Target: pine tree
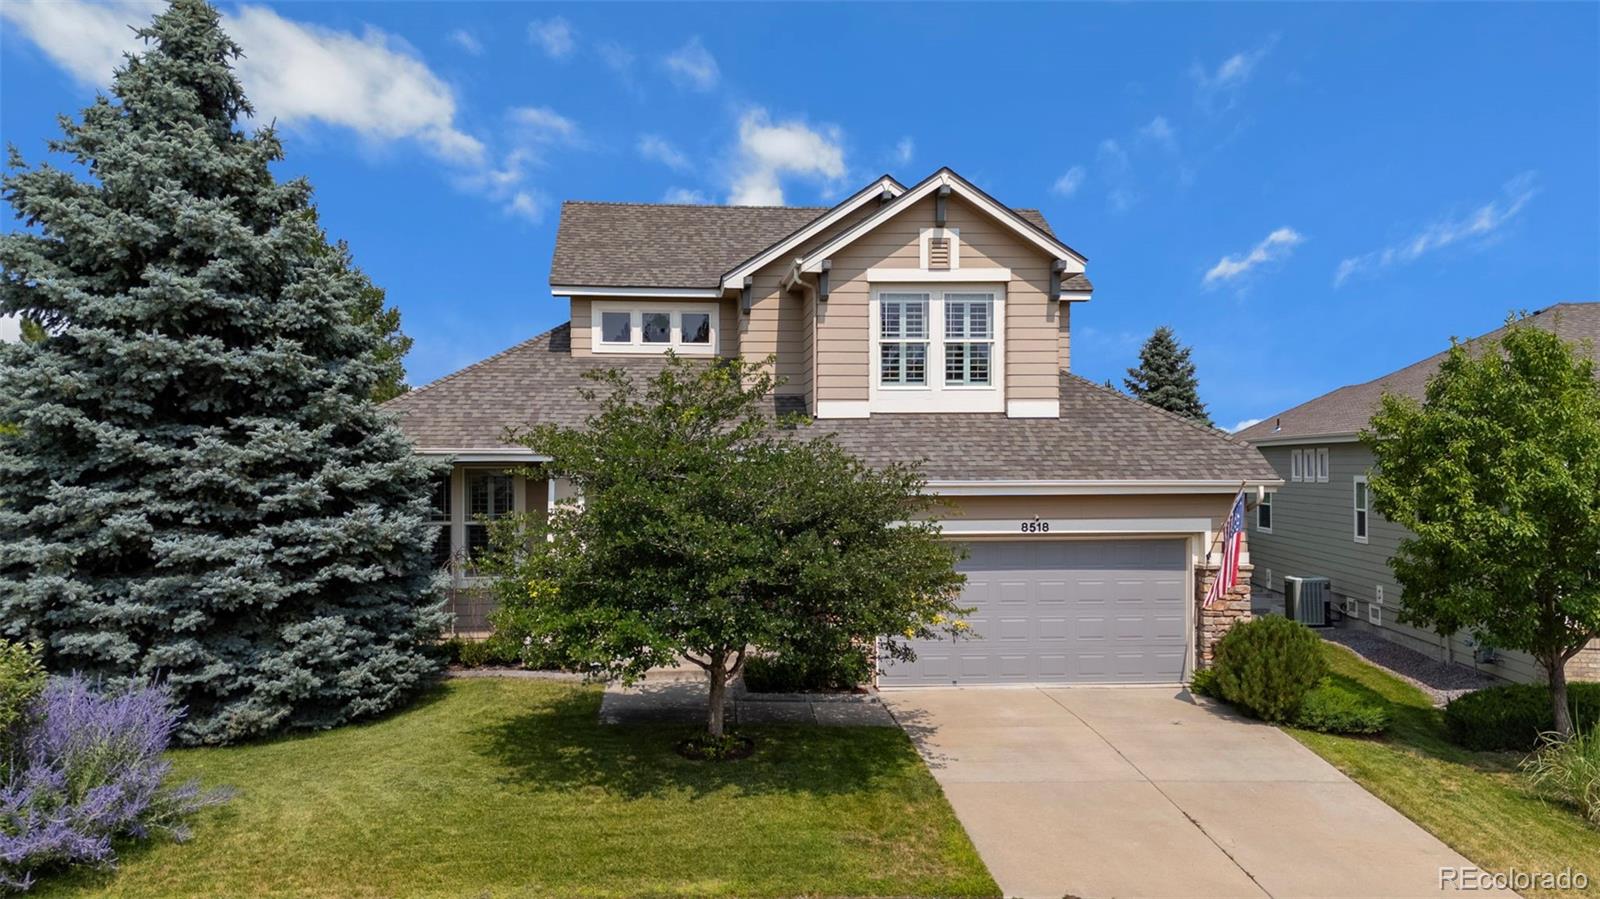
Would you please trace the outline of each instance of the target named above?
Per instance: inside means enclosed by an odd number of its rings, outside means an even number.
[[[114,681],[165,678],[189,710],[179,736],[188,743],[223,743],[280,729],[326,727],[393,708],[438,672],[432,648],[443,625],[439,579],[431,570],[425,516],[433,465],[420,459],[369,396],[384,374],[373,329],[358,322],[362,284],[343,253],[328,251],[304,180],[277,181],[268,168],[283,152],[271,127],[246,135],[235,124],[251,110],[230,64],[240,53],[203,0],[177,0],[140,33],[148,48],[119,67],[111,87],[49,144],[86,170],[87,177],[45,164],[29,168],[14,149],[0,191],[29,228],[0,237],[0,313],[20,314],[45,326],[42,341],[0,344],[0,419],[18,426],[0,437],[0,637],[43,638],[50,668],[82,671]]]
[[[1208,426],[1213,425],[1204,403],[1199,398],[1195,366],[1190,358],[1191,350],[1178,342],[1171,328],[1161,325],[1141,347],[1139,367],[1129,369],[1124,384],[1134,397],[1152,405],[1178,414]]]

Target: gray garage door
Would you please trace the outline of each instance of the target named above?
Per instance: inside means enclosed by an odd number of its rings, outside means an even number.
[[[1186,546],[1183,540],[1041,540],[970,543],[970,556],[960,567],[968,578],[961,605],[975,608],[967,619],[976,638],[914,642],[916,661],[889,665],[880,682],[883,686],[1028,683],[1169,683],[1181,681],[1186,646],[1185,609]]]

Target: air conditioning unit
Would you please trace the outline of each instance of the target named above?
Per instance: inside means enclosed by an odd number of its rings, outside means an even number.
[[[1331,593],[1330,580],[1326,577],[1285,576],[1283,580],[1285,590],[1286,616],[1310,627],[1328,627],[1328,609]]]

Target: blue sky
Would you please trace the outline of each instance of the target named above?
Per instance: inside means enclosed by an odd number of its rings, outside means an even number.
[[[1388,371],[1497,325],[1510,310],[1600,297],[1600,4],[938,6],[304,3],[220,5],[248,56],[240,73],[261,117],[277,118],[288,146],[281,174],[310,176],[324,220],[401,309],[416,347],[409,361],[412,383],[427,382],[565,320],[566,308],[548,295],[547,269],[561,199],[828,203],[886,170],[908,184],[947,164],[1009,204],[1041,207],[1063,239],[1087,255],[1096,297],[1074,309],[1074,371],[1097,380],[1120,377],[1153,327],[1169,323],[1195,351],[1204,399],[1225,428]],[[37,161],[58,115],[85,106],[130,41],[121,24],[148,16],[143,0],[94,5],[67,0],[35,5],[8,0],[0,10],[0,136]]]

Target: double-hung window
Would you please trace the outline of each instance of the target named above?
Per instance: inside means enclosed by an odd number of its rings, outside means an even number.
[[[496,471],[477,471],[469,470],[466,474],[467,518],[466,525],[466,548],[469,559],[475,557],[490,545],[490,525],[494,520],[513,512],[513,476],[507,473]]]
[[[925,293],[882,293],[879,298],[880,320],[880,384],[891,387],[920,387],[927,385],[928,320],[929,295]]]
[[[951,386],[989,386],[992,382],[992,354],[994,338],[993,296],[986,293],[947,293],[944,297],[945,342],[944,346],[945,384]]]
[[[1256,507],[1257,515],[1257,530],[1264,533],[1272,533],[1272,503],[1274,494],[1266,492]]]
[[[1369,494],[1367,478],[1363,476],[1358,476],[1354,478],[1353,489],[1353,536],[1356,543],[1368,543],[1369,517]]]

